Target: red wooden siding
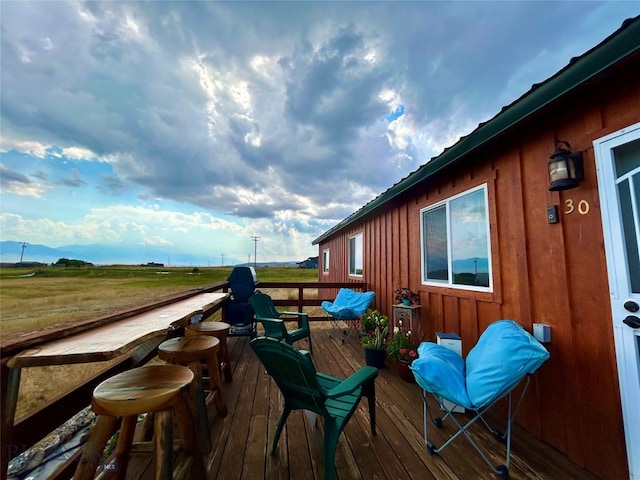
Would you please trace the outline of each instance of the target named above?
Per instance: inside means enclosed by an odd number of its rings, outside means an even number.
[[[435,331],[455,331],[462,336],[465,356],[489,323],[502,318],[513,318],[531,332],[533,323],[551,324],[550,360],[537,372],[517,421],[538,438],[554,445],[578,463],[604,479],[628,478],[606,270],[605,256],[592,141],[640,121],[640,82],[629,80],[640,78],[640,55],[635,57],[568,95],[484,147],[428,179],[365,218],[348,231],[340,231],[320,243],[320,251],[330,248],[330,275],[319,274],[320,281],[344,281],[347,277],[348,236],[362,231],[364,244],[364,280],[376,293],[375,306],[391,316],[394,290],[404,286],[421,293],[421,324],[414,328],[422,340],[435,340]],[[421,285],[420,209],[485,182],[488,188],[494,292],[490,293]],[[576,189],[560,192],[548,192],[547,161],[559,138],[570,142],[574,150],[584,153],[585,181]],[[556,224],[547,223],[546,207],[558,204],[561,220]],[[570,202],[577,206],[580,201],[587,202],[590,211],[566,213]]]

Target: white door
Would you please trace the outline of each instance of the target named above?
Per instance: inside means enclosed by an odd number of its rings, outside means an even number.
[[[640,479],[640,253],[640,123],[593,142],[598,176],[598,183],[602,213],[615,345],[624,423],[626,446],[631,479]]]

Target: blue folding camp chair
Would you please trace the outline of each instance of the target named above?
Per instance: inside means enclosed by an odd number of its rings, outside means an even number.
[[[342,343],[344,343],[355,329],[357,320],[370,306],[375,296],[375,292],[371,291],[365,292],[357,292],[353,290],[345,288],[341,288],[333,302],[325,301],[321,302],[321,306],[331,323],[331,330],[328,337],[332,337],[334,332],[342,332],[343,336]],[[348,329],[344,331],[340,331],[340,322],[344,322],[348,325]]]
[[[500,320],[491,324],[480,337],[476,345],[464,360],[454,352],[440,345],[430,342],[422,342],[418,349],[419,358],[412,363],[411,368],[418,384],[423,390],[424,412],[424,440],[430,454],[440,453],[459,436],[463,434],[495,473],[503,478],[508,478],[510,456],[512,424],[526,392],[530,377],[549,357],[549,352],[531,335],[513,320]],[[504,465],[494,466],[480,447],[467,431],[477,420],[481,420],[494,436],[501,441],[506,440],[506,461]],[[443,418],[431,418],[437,427],[441,427],[444,419],[451,418],[459,430],[439,448],[429,442],[427,432],[429,411],[426,392],[433,394],[446,414]],[[506,432],[502,433],[492,428],[483,416],[496,402],[508,396],[508,409]],[[472,412],[474,416],[464,426],[452,412],[457,405]],[[524,386],[516,407],[512,409],[512,391],[524,379]]]

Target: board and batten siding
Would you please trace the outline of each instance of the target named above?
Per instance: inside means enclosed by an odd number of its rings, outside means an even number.
[[[533,322],[551,325],[550,359],[536,373],[516,421],[538,438],[557,447],[577,463],[605,479],[628,478],[601,218],[592,141],[640,121],[640,82],[629,82],[640,77],[638,55],[634,59],[563,97],[525,121],[372,212],[347,228],[319,242],[319,252],[330,249],[330,269],[328,274],[319,273],[320,281],[348,281],[348,237],[363,232],[363,276],[354,279],[365,281],[376,294],[373,306],[391,317],[395,290],[406,286],[420,294],[421,323],[413,328],[420,341],[435,341],[436,331],[455,332],[462,336],[464,356],[474,346],[481,333],[496,319],[513,318],[531,333]],[[493,276],[493,292],[481,292],[421,285],[420,209],[481,184],[487,184]],[[548,192],[547,162],[556,145],[556,138],[570,142],[574,151],[584,152],[585,180],[578,188],[561,192]],[[546,208],[557,204],[561,222],[549,225]]]

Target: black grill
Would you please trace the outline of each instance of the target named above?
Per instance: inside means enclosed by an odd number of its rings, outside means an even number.
[[[225,321],[231,325],[230,334],[237,336],[241,335],[255,337],[255,332],[254,311],[248,300],[254,292],[258,282],[257,276],[253,267],[240,267],[235,266],[227,280],[231,291],[231,298],[225,304],[224,311]]]

